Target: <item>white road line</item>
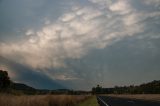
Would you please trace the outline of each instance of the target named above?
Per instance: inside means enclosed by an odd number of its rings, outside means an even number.
[[[109,106],[106,102],[99,97],[98,98],[101,102],[107,106]]]
[[[130,103],[136,103],[133,101],[126,101]]]

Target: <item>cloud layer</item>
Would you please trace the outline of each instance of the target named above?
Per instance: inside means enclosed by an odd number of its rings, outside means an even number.
[[[62,80],[82,80],[81,76],[78,77],[76,70],[73,70],[71,66],[66,63],[67,60],[71,60],[81,59],[90,53],[91,51],[104,49],[128,37],[136,37],[142,39],[146,37],[151,38],[159,38],[159,32],[156,30],[152,31],[150,30],[155,29],[155,25],[159,26],[160,13],[159,11],[160,1],[158,0],[150,1],[152,0],[136,0],[136,4],[133,0],[88,0],[88,5],[83,5],[79,3],[70,3],[71,7],[66,11],[60,15],[60,16],[53,20],[44,15],[43,18],[44,20],[42,25],[31,27],[24,31],[23,31],[22,35],[25,39],[12,43],[8,42],[0,42],[0,56],[31,68],[36,71],[40,71],[48,76],[53,79]],[[150,31],[148,34],[144,34],[149,30]],[[54,71],[57,70],[62,70],[64,71]]]

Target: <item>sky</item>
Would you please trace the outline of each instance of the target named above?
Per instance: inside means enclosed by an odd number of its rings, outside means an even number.
[[[16,82],[24,83],[36,88],[45,89],[58,89],[65,88],[79,90],[89,90],[98,84],[104,87],[113,87],[116,85],[121,86],[133,84],[137,85],[142,83],[149,82],[153,80],[160,80],[160,4],[160,0],[0,0],[0,70],[7,70],[11,79]]]

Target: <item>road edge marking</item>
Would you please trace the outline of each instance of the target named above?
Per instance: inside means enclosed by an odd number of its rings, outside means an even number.
[[[109,106],[106,102],[99,97],[97,97],[101,102],[107,106]]]

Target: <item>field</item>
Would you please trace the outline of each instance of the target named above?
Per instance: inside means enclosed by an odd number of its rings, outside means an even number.
[[[156,101],[160,101],[160,94],[137,94],[131,95],[127,94],[123,95],[125,94],[119,95],[111,94],[113,95],[107,95],[110,96],[114,97],[127,98],[136,99],[147,100]]]
[[[34,95],[30,96],[26,95],[19,96],[9,95],[1,94],[0,97],[0,106],[76,106],[80,103],[85,101],[85,100],[89,99],[90,96],[79,96],[63,95]]]

